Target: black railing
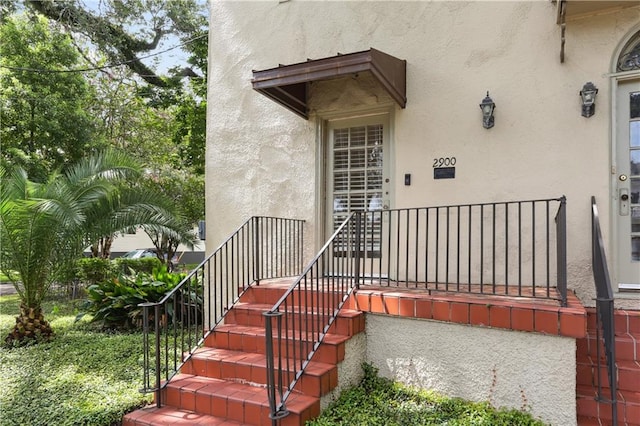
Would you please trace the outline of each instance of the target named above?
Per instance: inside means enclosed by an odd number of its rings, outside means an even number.
[[[288,414],[285,403],[331,326],[336,320],[338,313],[359,281],[360,273],[360,262],[355,260],[360,258],[362,213],[351,213],[336,231],[296,281],[265,316],[267,368],[267,385],[270,407],[270,416],[274,423]]]
[[[221,321],[232,306],[246,289],[264,279],[299,275],[303,265],[303,221],[269,217],[253,217],[248,220],[206,259],[159,302],[140,304],[143,311],[143,364],[144,372],[142,392],[156,392],[156,406],[162,406],[160,391]]]
[[[420,288],[430,291],[448,291],[556,299],[566,307],[566,198],[430,207],[367,212],[362,219],[362,259],[363,284]]]
[[[350,213],[299,278],[265,316],[265,329],[267,357],[267,380],[271,417],[274,421],[287,415],[286,402],[329,329],[338,316],[338,312],[355,288],[362,285],[395,286],[425,290],[429,292],[443,291],[553,299],[566,306],[566,198],[553,199],[372,211]]]
[[[596,312],[598,320],[596,327],[597,378],[598,386],[597,400],[611,404],[613,425],[617,425],[617,373],[615,361],[615,335],[614,312],[614,297],[609,275],[604,245],[599,220],[599,216],[595,198],[591,197],[592,208],[592,267],[594,280],[596,288]],[[600,342],[600,332],[602,328],[610,394],[610,398],[603,397],[601,369],[599,359],[601,351]]]

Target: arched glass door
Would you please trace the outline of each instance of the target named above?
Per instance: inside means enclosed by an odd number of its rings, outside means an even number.
[[[626,44],[617,61],[617,72],[639,71],[637,78],[627,79],[619,81],[616,96],[616,130],[615,151],[616,183],[614,189],[614,211],[617,230],[617,257],[616,262],[618,282],[618,290],[623,291],[627,290],[640,291],[640,31]]]

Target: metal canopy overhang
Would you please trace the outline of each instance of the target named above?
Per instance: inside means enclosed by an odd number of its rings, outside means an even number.
[[[370,72],[376,80],[386,91],[403,109],[406,105],[406,61],[397,58],[372,48],[365,51],[336,56],[289,65],[282,65],[276,68],[253,72],[252,84],[254,89],[308,120],[308,85],[312,82],[337,78],[364,72]]]

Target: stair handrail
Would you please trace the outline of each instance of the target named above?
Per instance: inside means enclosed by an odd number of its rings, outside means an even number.
[[[242,224],[205,259],[158,302],[138,304],[142,311],[143,339],[143,386],[140,391],[144,393],[155,392],[155,401],[158,408],[162,406],[161,391],[221,322],[232,307],[250,286],[257,285],[264,279],[299,275],[303,265],[304,229],[304,220],[262,216],[253,216]],[[152,335],[155,342],[150,341]]]
[[[267,383],[272,420],[287,416],[286,401],[337,315],[337,310],[322,313],[322,322],[311,330],[304,330],[305,339],[294,334],[303,334],[303,322],[293,323],[291,318],[294,313],[306,320],[310,316],[296,313],[295,299],[305,301],[299,309],[312,312],[319,307],[312,304],[327,298],[324,287],[338,281],[340,285],[338,301],[329,308],[340,308],[359,285],[402,285],[407,288],[424,288],[428,291],[445,291],[555,299],[563,306],[567,305],[566,266],[566,196],[556,198],[379,210],[355,211],[348,215],[296,281],[270,310],[264,313],[267,359]],[[522,289],[524,284],[522,261],[528,249],[532,250],[531,295]],[[467,284],[450,284],[449,263],[456,263],[450,275],[460,277],[460,265],[469,270]],[[555,241],[556,290],[552,286],[552,245]],[[498,271],[497,246],[504,252],[503,271]],[[479,286],[472,280],[472,269],[480,265]],[[308,297],[310,286],[321,290],[321,296]],[[512,253],[509,243],[514,237],[518,248]],[[461,234],[467,242],[465,250],[461,250]],[[274,354],[274,348],[287,350],[286,354]],[[438,269],[440,263],[447,265],[439,276]],[[485,264],[492,268],[483,279]],[[509,260],[509,255],[518,260],[515,267]],[[554,218],[552,213],[554,203],[559,203]],[[444,250],[443,259],[438,258],[440,247]],[[539,249],[541,253],[537,262],[534,258]],[[523,241],[527,241],[531,247],[523,248]],[[304,340],[311,334],[310,342]],[[504,274],[500,283],[499,273]],[[471,252],[472,247],[480,253]],[[555,233],[552,224],[555,220]]]
[[[617,425],[617,377],[615,349],[614,298],[608,269],[604,244],[599,219],[599,215],[595,197],[591,196],[592,211],[592,266],[594,281],[596,289],[596,314],[598,322],[596,326],[596,356],[598,389],[597,400],[611,404],[613,425]],[[600,352],[600,326],[602,329],[610,392],[610,399],[603,397],[599,360]]]
[[[269,311],[264,311],[267,367],[267,391],[270,408],[270,417],[274,423],[289,414],[285,403],[323,341],[329,329],[336,320],[340,311],[360,281],[361,231],[362,212],[351,212],[306,267],[300,276],[288,289]],[[295,310],[295,300],[306,308]],[[274,342],[273,318],[276,320],[276,334]],[[341,261],[335,261],[336,252],[341,256]],[[331,263],[326,265],[325,260],[330,256]],[[287,338],[292,338],[293,344],[287,344]],[[293,314],[299,314],[297,324]],[[330,291],[325,291],[324,286],[330,287]],[[315,320],[316,316],[320,316],[316,324]],[[274,343],[278,353],[274,352]]]

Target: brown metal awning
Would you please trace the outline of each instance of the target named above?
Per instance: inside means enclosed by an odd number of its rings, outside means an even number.
[[[406,105],[406,61],[397,58],[372,48],[366,51],[341,55],[289,65],[282,65],[276,68],[253,72],[252,84],[254,89],[308,120],[308,85],[312,82],[337,78],[359,73],[370,72],[375,79],[403,109]]]

